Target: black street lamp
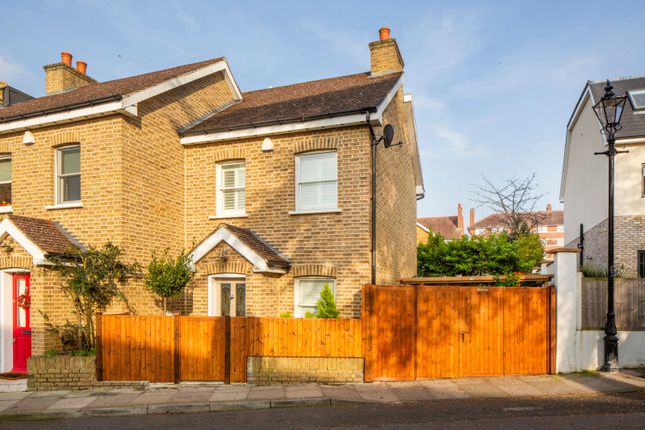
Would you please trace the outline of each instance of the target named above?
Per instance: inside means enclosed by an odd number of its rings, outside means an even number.
[[[614,260],[614,158],[617,153],[622,153],[628,151],[617,151],[615,145],[615,135],[621,129],[620,122],[626,101],[626,96],[616,96],[613,91],[613,87],[607,79],[604,96],[592,107],[602,126],[602,132],[606,137],[608,147],[607,151],[594,153],[598,155],[606,155],[608,159],[608,288],[607,318],[605,327],[604,348],[604,361],[601,371],[610,371],[616,369],[618,364],[618,342],[614,304],[614,279],[615,275]]]

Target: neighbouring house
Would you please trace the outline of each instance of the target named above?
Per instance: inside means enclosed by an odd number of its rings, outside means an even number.
[[[585,86],[570,118],[567,129],[561,185],[560,198],[564,205],[565,237],[566,246],[573,247],[581,246],[580,262],[606,268],[607,260],[608,166],[606,155],[593,155],[606,150],[606,142],[599,122],[593,111],[593,105],[598,102],[604,93],[605,81],[589,81]],[[645,277],[645,76],[612,80],[615,95],[628,95],[621,122],[622,129],[616,135],[617,150],[630,152],[618,154],[615,158],[615,266],[624,268],[628,273]]]
[[[564,222],[564,215],[563,211],[557,210],[553,210],[551,204],[547,204],[545,211],[535,211],[530,218],[538,221],[532,231],[538,234],[546,252],[564,246],[565,231]],[[500,213],[494,213],[487,216],[476,222],[474,221],[475,217],[473,208],[471,209],[470,222],[468,229],[471,236],[481,236],[508,230],[504,222],[504,215]]]
[[[58,324],[71,317],[71,306],[61,294],[57,277],[47,266],[52,256],[65,256],[72,247],[100,246],[109,240],[126,250],[126,259],[147,265],[153,252],[190,250],[195,276],[185,296],[168,304],[170,309],[196,315],[277,316],[286,311],[298,316],[314,309],[323,285],[330,285],[342,316],[355,318],[361,314],[361,286],[370,282],[372,265],[376,264],[376,283],[393,284],[416,273],[416,201],[424,193],[414,123],[412,98],[403,91],[404,64],[396,40],[385,36],[369,45],[371,68],[369,72],[241,93],[225,58],[219,58],[101,83],[88,76],[85,61],[73,67],[71,54],[62,53],[60,63],[45,66],[46,95],[0,109],[0,172],[5,172],[5,202],[0,208],[5,217],[0,224],[0,371],[24,371],[26,357],[58,346],[57,338],[46,332],[41,310]],[[376,148],[376,217],[371,216],[372,130],[378,138],[385,123],[395,126],[394,141],[403,145]],[[130,304],[139,313],[161,313],[161,308],[138,280],[124,288]],[[14,297],[30,296],[31,306],[17,306]],[[374,259],[371,251],[372,231],[376,237]]]
[[[457,216],[441,216],[433,217],[417,218],[416,225],[417,239],[417,243],[423,243],[427,242],[428,237],[431,231],[442,235],[446,241],[454,240],[459,238],[464,235],[464,229],[463,210],[460,202],[457,207]]]
[[[18,103],[32,99],[33,97],[9,85],[5,81],[0,81],[0,113],[2,108]]]

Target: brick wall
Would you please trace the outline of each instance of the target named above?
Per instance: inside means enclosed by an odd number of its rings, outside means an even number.
[[[364,364],[364,358],[313,357],[247,357],[247,382],[251,384],[264,385],[271,384],[318,383],[335,384],[357,382],[363,382]]]
[[[369,45],[370,50],[371,68],[371,72],[375,74],[396,71],[402,71],[404,66],[403,60],[397,45],[395,39],[387,39],[389,40],[371,42]]]
[[[615,225],[615,267],[624,269],[628,275],[637,276],[637,256],[639,250],[645,250],[645,216],[617,216],[614,221]],[[600,223],[585,232],[584,239],[584,253],[585,263],[590,263],[596,266],[607,267],[607,218]],[[579,239],[577,236],[574,240],[567,244],[567,247],[577,247]]]
[[[97,82],[88,76],[81,73],[78,70],[63,63],[58,63],[44,66],[45,74],[45,89],[47,95],[60,93],[91,84]]]

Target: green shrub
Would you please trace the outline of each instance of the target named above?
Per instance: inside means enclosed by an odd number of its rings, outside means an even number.
[[[304,318],[315,318],[316,316],[313,312],[307,311],[304,316]]]
[[[584,277],[591,278],[608,278],[608,271],[607,267],[600,266],[592,263],[585,263],[579,268]],[[614,278],[631,278],[635,276],[628,272],[623,266],[615,268]]]
[[[339,317],[340,313],[337,309],[333,294],[328,284],[325,283],[321,292],[320,298],[317,302],[317,318],[329,318],[331,319]]]
[[[513,272],[529,272],[540,264],[544,254],[542,243],[536,234],[521,234],[514,241],[505,233],[492,234],[488,236],[462,237],[452,241],[446,242],[441,234],[431,232],[426,243],[418,244],[417,274],[424,277],[455,276],[501,275]]]
[[[166,305],[167,299],[179,296],[193,277],[193,272],[190,266],[190,255],[182,251],[176,258],[170,257],[166,249],[160,258],[154,253],[150,262],[147,267],[147,272],[145,276],[145,286],[154,294],[158,296],[161,300],[164,313],[166,312]]]
[[[288,311],[287,312],[283,312],[279,314],[280,318],[293,318],[293,316],[292,312]]]

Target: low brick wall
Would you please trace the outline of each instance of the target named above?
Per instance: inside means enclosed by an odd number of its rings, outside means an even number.
[[[364,358],[315,357],[247,357],[247,382],[258,385],[307,383],[312,382],[334,384],[357,382],[363,382]]]
[[[41,356],[32,356],[28,361],[28,391],[78,390],[102,387],[128,387],[142,389],[149,385],[145,382],[136,381],[130,382],[121,382],[97,381],[95,357],[91,356],[84,357],[63,355],[51,357]]]

